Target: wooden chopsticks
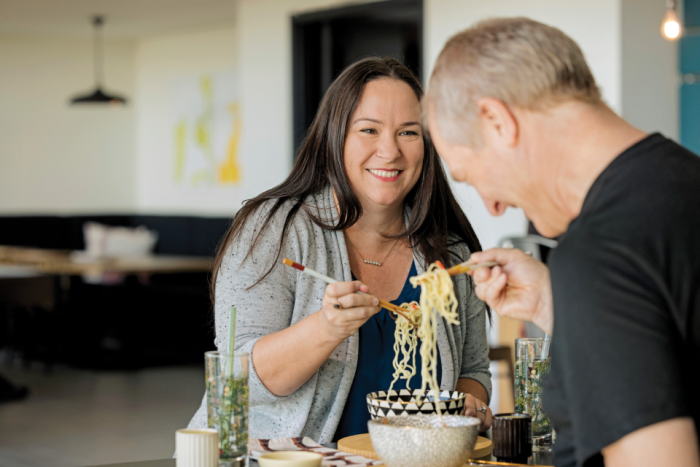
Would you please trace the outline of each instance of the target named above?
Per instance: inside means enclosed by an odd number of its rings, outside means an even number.
[[[313,277],[317,278],[325,282],[330,284],[338,282],[338,281],[330,277],[324,275],[291,260],[284,257],[283,263]],[[415,327],[415,323],[405,314],[406,310],[387,301],[378,298],[380,306],[401,316],[407,320]],[[363,292],[357,292],[363,294]]]

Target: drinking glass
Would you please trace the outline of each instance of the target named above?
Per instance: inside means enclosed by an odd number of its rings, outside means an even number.
[[[532,451],[552,451],[553,443],[551,422],[542,409],[541,398],[542,391],[541,380],[550,370],[550,354],[551,338],[520,338],[515,341],[516,360],[515,365],[515,412],[531,415],[532,421]]]
[[[205,352],[205,358],[208,426],[219,431],[219,441],[220,465],[228,467],[242,467],[248,465],[247,452],[248,430],[248,388],[249,354],[244,352],[235,352],[231,360],[226,353],[216,352]]]

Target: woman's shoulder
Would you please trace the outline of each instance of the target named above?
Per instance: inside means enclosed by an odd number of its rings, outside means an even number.
[[[448,244],[447,248],[452,258],[451,258],[453,265],[459,264],[468,260],[472,253],[468,245],[462,240],[456,236],[452,235],[448,238]]]
[[[290,224],[296,228],[309,229],[313,227],[313,221],[310,211],[313,212],[317,207],[317,195],[310,195],[302,199],[298,197],[289,198],[285,200],[277,199],[270,199],[263,202],[254,210],[246,221],[246,227],[248,230],[259,231],[263,226],[272,233],[280,233],[289,215],[293,212]]]

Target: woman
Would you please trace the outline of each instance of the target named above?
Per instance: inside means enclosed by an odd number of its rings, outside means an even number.
[[[289,177],[282,184],[248,201],[239,211],[220,248],[214,267],[214,286],[217,348],[226,349],[229,306],[238,308],[235,349],[252,353],[249,382],[250,438],[308,436],[322,443],[367,431],[368,410],[364,399],[369,392],[388,389],[392,376],[394,322],[374,297],[393,299],[396,304],[418,299],[420,291],[406,281],[438,259],[447,265],[462,261],[481,246],[452,194],[439,159],[420,126],[422,89],[416,77],[395,59],[366,58],[345,69],[327,91]],[[439,322],[439,380],[442,388],[467,392],[467,413],[481,417],[487,429],[492,415],[486,406],[491,388],[485,329],[486,306],[474,295],[468,277],[455,277],[455,291],[459,302],[460,326]],[[329,285],[281,264],[284,256],[342,282]],[[204,403],[191,422],[192,427],[207,426]],[[413,387],[420,386],[420,376],[414,377]],[[405,381],[398,381],[394,388],[405,388]]]

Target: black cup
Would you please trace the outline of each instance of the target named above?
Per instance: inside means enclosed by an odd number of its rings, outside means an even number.
[[[493,439],[493,454],[499,461],[503,462],[526,463],[532,452],[531,421],[531,416],[526,414],[507,413],[493,415],[492,435]]]

